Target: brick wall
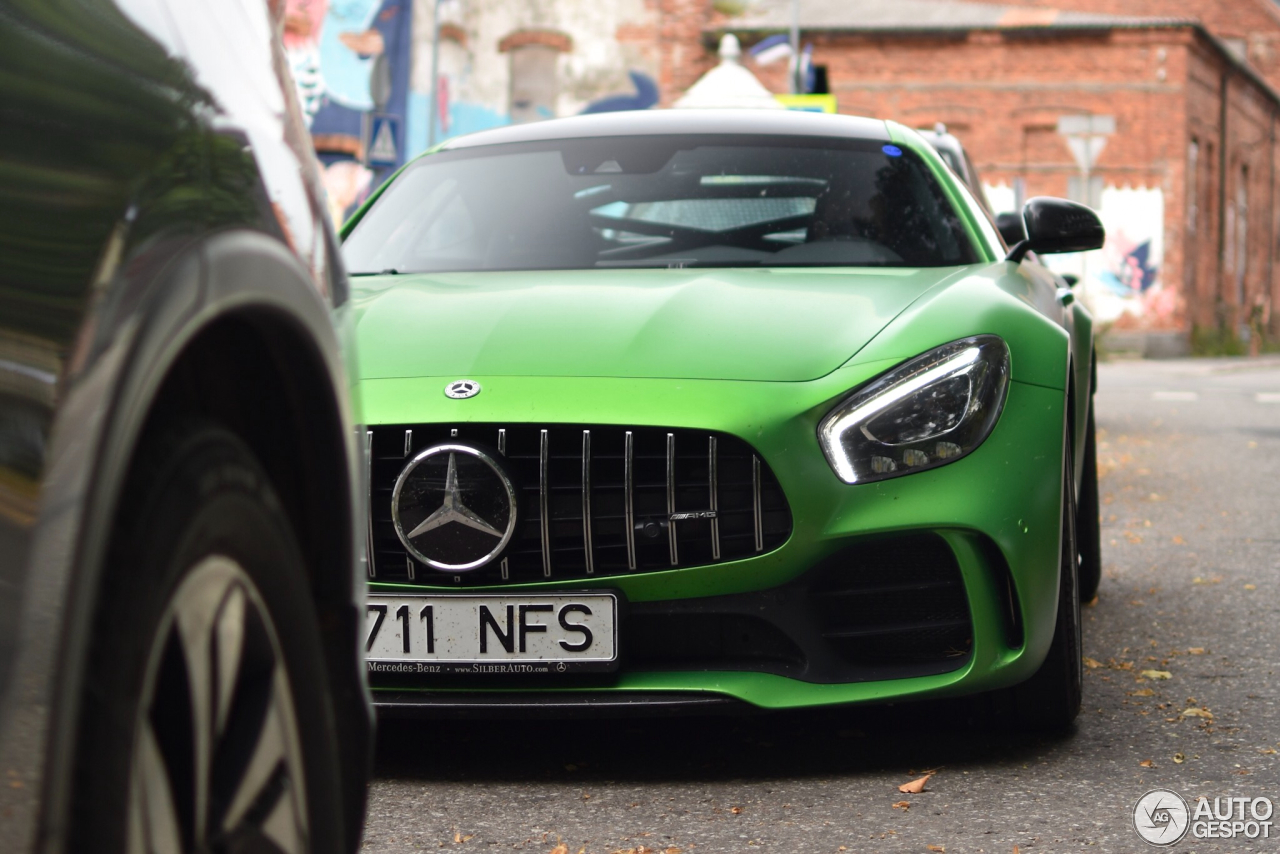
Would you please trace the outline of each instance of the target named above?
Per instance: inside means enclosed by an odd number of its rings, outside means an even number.
[[[944,122],[964,143],[987,184],[1024,182],[1025,195],[1068,195],[1068,181],[1080,173],[1065,141],[1056,131],[1058,117],[1072,112],[1115,115],[1117,128],[1092,171],[1108,186],[1160,189],[1164,205],[1163,257],[1159,274],[1167,296],[1150,316],[1120,320],[1165,329],[1189,329],[1191,324],[1239,326],[1256,295],[1270,293],[1274,304],[1280,302],[1274,256],[1280,194],[1276,186],[1275,104],[1257,84],[1238,74],[1228,82],[1227,191],[1232,207],[1243,176],[1247,174],[1247,227],[1242,251],[1219,206],[1221,78],[1231,64],[1193,27],[1083,31],[980,31],[933,37],[806,33],[803,40],[814,43],[814,62],[824,64],[841,112],[890,118],[917,128]],[[772,91],[786,91],[785,62],[761,68],[746,63]],[[1189,184],[1190,143],[1197,141],[1196,174]],[[1189,186],[1197,194],[1194,214],[1187,196]],[[1272,318],[1272,329],[1280,333],[1280,318]]]
[[[659,18],[658,35],[659,68],[657,81],[661,95],[659,107],[668,107],[708,70],[719,62],[713,50],[708,50],[703,41],[703,31],[720,24],[724,19],[708,0],[652,0],[656,3]]]
[[[1275,87],[1280,87],[1280,6],[1272,0],[1053,0],[1048,4],[1057,9],[1137,17],[1163,17],[1199,20],[1210,32],[1242,49],[1249,62]],[[1046,0],[997,0],[1002,5],[1014,5],[1043,8]]]
[[[1260,296],[1269,297],[1273,305],[1280,300],[1280,288],[1276,288],[1277,207],[1280,203],[1277,163],[1277,107],[1256,87],[1237,74],[1229,74],[1227,65],[1213,52],[1194,44],[1188,51],[1187,146],[1194,140],[1200,151],[1197,167],[1195,213],[1186,204],[1178,227],[1191,272],[1184,278],[1191,322],[1204,327],[1223,325],[1233,330],[1247,321],[1249,309]],[[1225,147],[1222,130],[1222,96],[1225,74],[1227,99]],[[1280,324],[1272,317],[1271,331],[1280,331]],[[1242,201],[1246,228],[1240,231]]]

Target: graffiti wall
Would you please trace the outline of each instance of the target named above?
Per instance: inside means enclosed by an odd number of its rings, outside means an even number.
[[[405,129],[413,42],[413,0],[286,0],[285,49],[298,86],[298,93],[322,166],[334,223],[340,223],[382,177],[404,161],[406,153]],[[369,145],[380,145],[378,163],[370,169]],[[371,139],[371,128],[381,130],[381,136]]]
[[[447,138],[499,126],[587,112],[646,108],[658,102],[655,4],[641,0],[527,0],[517,3],[494,0],[418,0],[413,37],[414,50],[407,108],[407,152],[410,157]],[[434,86],[431,77],[433,30],[432,14],[437,7],[440,13],[438,78]]]
[[[1176,288],[1164,286],[1162,275],[1164,220],[1163,192],[1156,188],[1106,186],[1102,189],[1099,213],[1107,232],[1107,240],[1103,249],[1087,253],[1046,256],[1044,262],[1058,273],[1069,273],[1080,277],[1077,292],[1099,322],[1139,326],[1171,326],[1181,308]],[[983,185],[993,208],[996,212],[1016,209],[1014,190],[1006,184]]]

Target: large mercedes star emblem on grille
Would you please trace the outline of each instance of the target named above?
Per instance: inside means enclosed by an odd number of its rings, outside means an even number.
[[[398,538],[413,557],[438,570],[457,573],[480,568],[494,559],[510,541],[516,526],[517,507],[515,486],[496,455],[468,445],[447,443],[430,447],[416,454],[400,473],[392,492],[392,518]]]

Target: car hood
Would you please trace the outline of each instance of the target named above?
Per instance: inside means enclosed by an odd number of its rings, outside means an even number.
[[[352,277],[360,375],[365,379],[424,376],[553,376],[802,381],[826,375],[848,360],[910,304],[936,285],[961,278],[971,267],[938,268],[833,268],[484,272]]]

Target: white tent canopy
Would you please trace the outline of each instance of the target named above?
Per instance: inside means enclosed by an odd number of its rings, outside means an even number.
[[[741,49],[737,38],[731,34],[726,34],[721,41],[719,49],[720,63],[705,74],[687,90],[685,94],[674,103],[674,108],[740,108],[785,109],[751,72],[740,64]]]

